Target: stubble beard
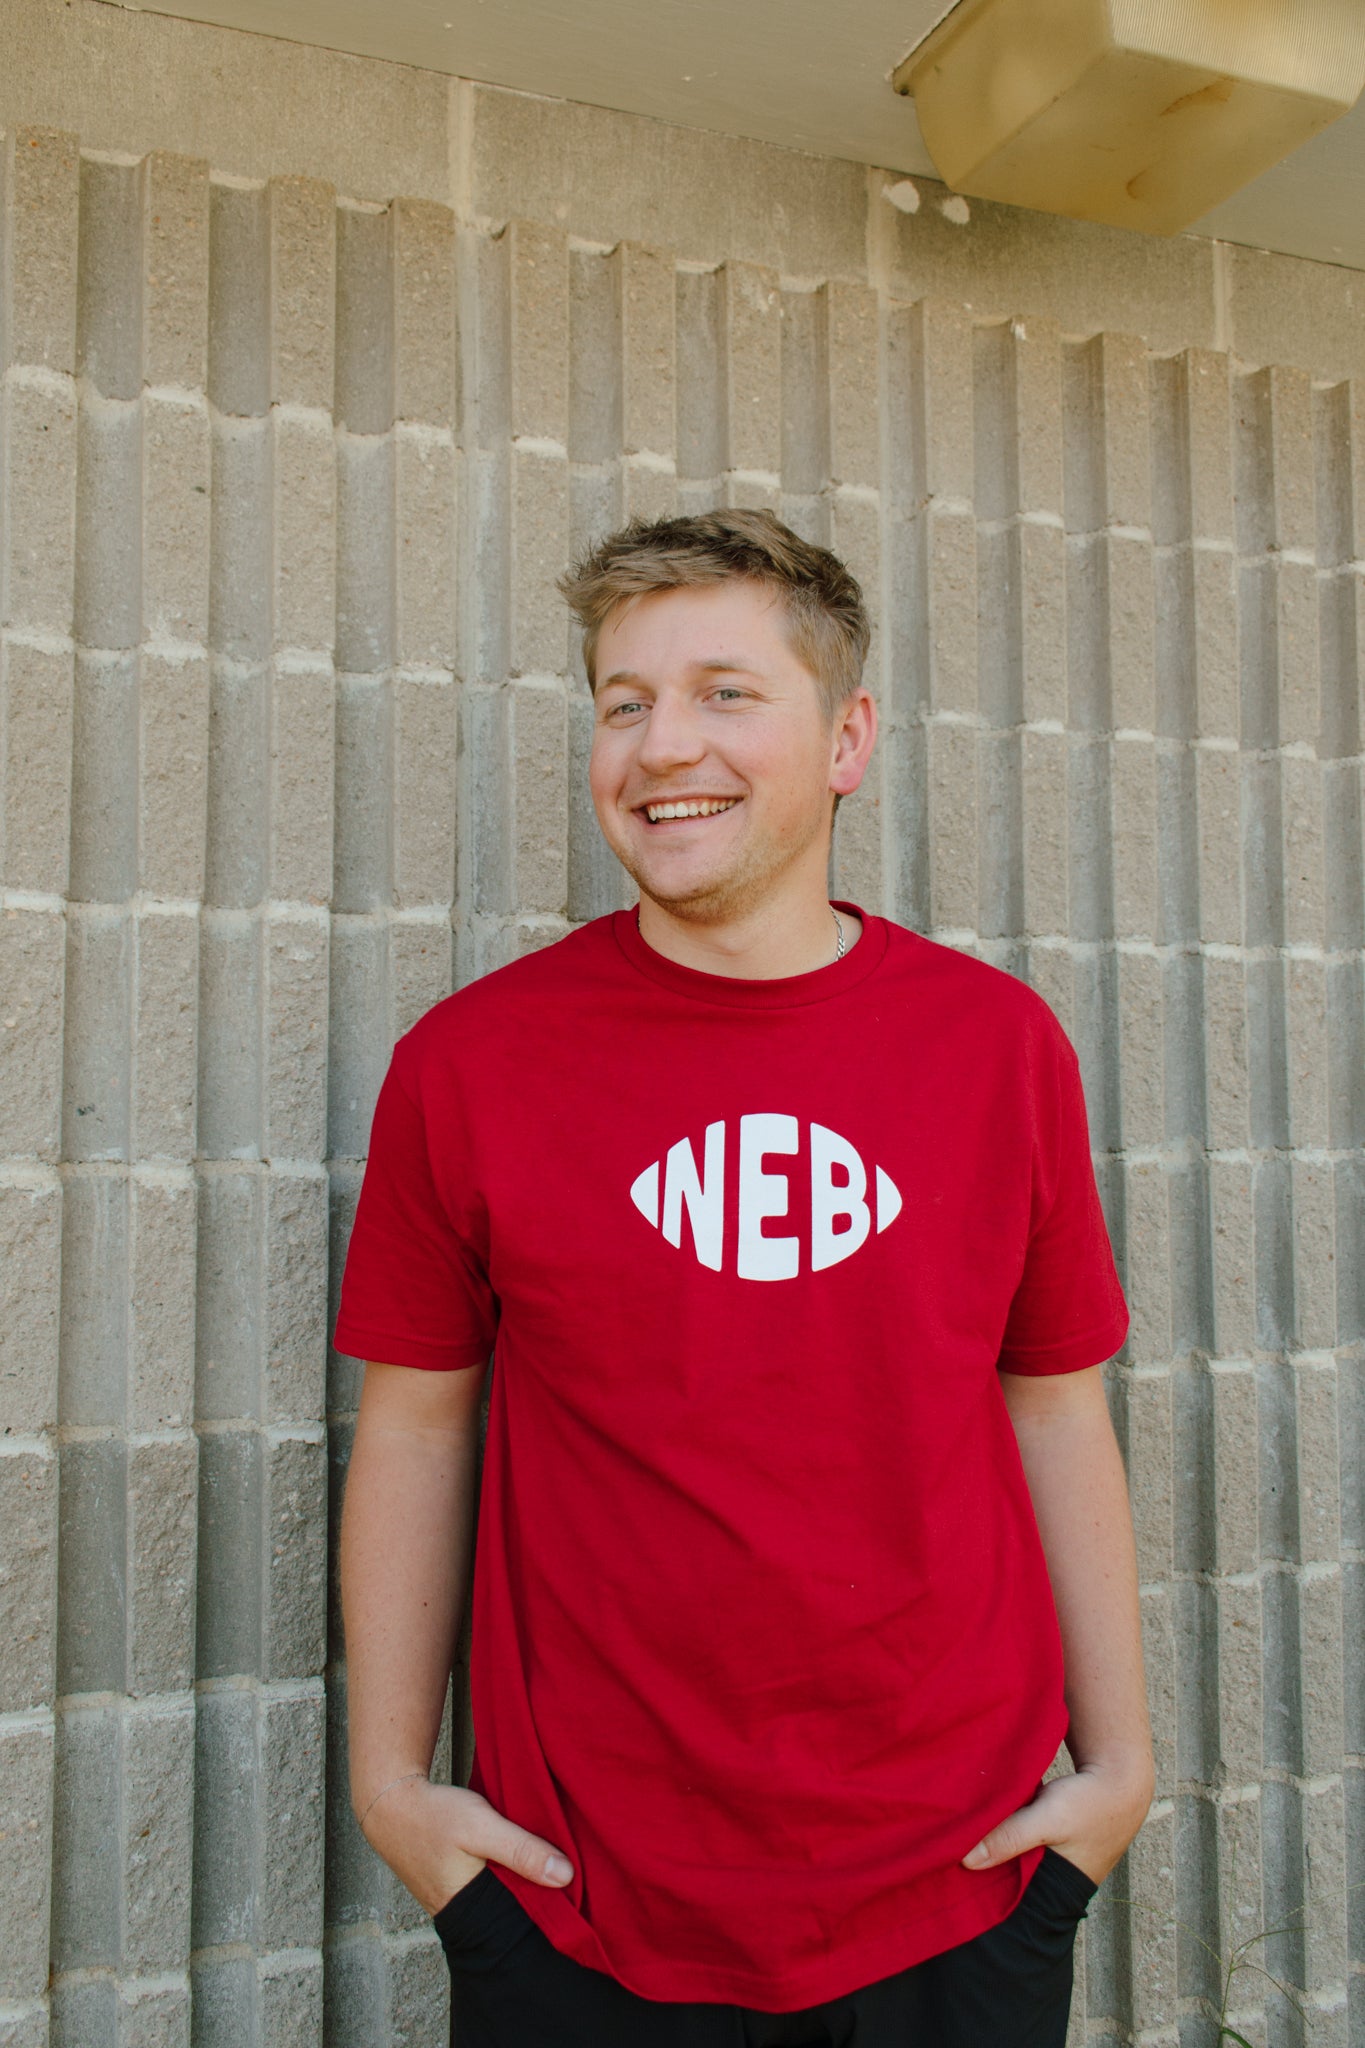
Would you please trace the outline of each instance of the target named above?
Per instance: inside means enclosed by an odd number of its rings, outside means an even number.
[[[762,908],[783,873],[803,856],[822,828],[818,818],[799,842],[773,848],[767,860],[753,847],[742,853],[730,870],[708,882],[672,893],[652,883],[645,865],[617,849],[617,855],[643,896],[678,921],[699,926],[711,926],[739,920]]]

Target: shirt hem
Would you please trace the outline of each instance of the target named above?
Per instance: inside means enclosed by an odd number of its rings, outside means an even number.
[[[997,1361],[997,1369],[1022,1375],[1043,1376],[1078,1371],[1106,1361],[1117,1353],[1128,1333],[1129,1318],[1126,1312],[1093,1332],[1061,1346],[1017,1347],[1002,1350]]]
[[[360,1360],[406,1366],[421,1370],[444,1371],[467,1369],[485,1362],[493,1347],[478,1345],[452,1346],[425,1342],[419,1339],[395,1337],[389,1333],[338,1319],[333,1336],[334,1348],[344,1356]]]

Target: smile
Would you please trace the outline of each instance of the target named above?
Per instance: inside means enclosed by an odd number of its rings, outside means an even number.
[[[659,822],[670,819],[706,817],[720,813],[734,807],[740,798],[724,799],[706,799],[648,804],[642,807],[650,822]]]

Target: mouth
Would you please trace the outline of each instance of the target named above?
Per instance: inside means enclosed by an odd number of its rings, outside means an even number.
[[[692,798],[649,802],[636,807],[636,815],[642,817],[652,826],[682,820],[702,819],[721,814],[735,807],[742,800],[737,797],[722,798]]]

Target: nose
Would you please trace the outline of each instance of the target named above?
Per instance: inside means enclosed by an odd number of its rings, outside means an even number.
[[[706,742],[699,708],[686,699],[672,697],[669,693],[661,691],[650,708],[646,728],[637,758],[641,770],[656,777],[678,767],[695,765],[705,756]]]

